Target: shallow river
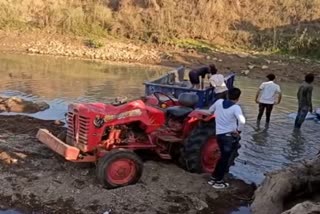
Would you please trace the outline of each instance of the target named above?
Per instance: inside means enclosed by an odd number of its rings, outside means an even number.
[[[63,119],[68,103],[75,102],[90,102],[94,101],[107,102],[118,96],[125,96],[132,98],[143,95],[144,91],[143,81],[157,77],[170,69],[141,66],[125,65],[112,65],[93,62],[49,57],[28,56],[0,54],[0,95],[15,96],[20,96],[26,99],[48,102],[51,106],[49,110],[32,115],[44,119]],[[284,95],[282,103],[274,109],[270,128],[257,130],[255,125],[257,106],[254,102],[254,97],[261,80],[254,80],[236,76],[236,85],[241,88],[243,92],[240,103],[243,108],[248,121],[242,136],[242,146],[239,157],[231,172],[236,176],[248,182],[260,183],[263,179],[264,173],[284,166],[301,159],[314,157],[320,149],[320,125],[313,121],[306,121],[300,133],[293,133],[293,119],[288,118],[288,113],[296,111],[296,94],[298,83],[280,83]],[[314,87],[314,106],[320,106],[320,87]]]

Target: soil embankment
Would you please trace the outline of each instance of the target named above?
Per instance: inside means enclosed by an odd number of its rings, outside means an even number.
[[[225,74],[229,68],[238,75],[247,76],[251,78],[264,78],[269,73],[274,73],[277,77],[277,81],[302,81],[306,73],[314,73],[317,77],[316,81],[320,81],[320,64],[318,61],[301,58],[276,55],[264,55],[256,53],[238,53],[225,50],[217,50],[205,48],[204,52],[195,47],[186,47],[182,48],[176,47],[150,45],[126,40],[104,39],[100,40],[101,46],[97,47],[89,43],[84,38],[78,37],[63,36],[54,34],[50,35],[43,33],[36,33],[22,34],[11,32],[0,32],[0,51],[9,52],[13,52],[64,57],[85,59],[106,62],[118,62],[146,64],[151,65],[174,66],[179,66],[183,64],[190,68],[205,64],[212,63],[216,64],[219,70]]]
[[[54,121],[45,121],[23,116],[0,116],[0,174],[2,182],[0,189],[0,202],[1,208],[19,208],[27,213],[32,210],[44,213],[100,213],[112,209],[112,214],[141,213],[149,214],[180,213],[197,213],[201,214],[218,213],[224,214],[230,212],[237,207],[247,203],[251,198],[255,188],[238,180],[231,180],[231,187],[226,191],[216,191],[207,184],[208,175],[200,175],[188,173],[173,164],[160,161],[146,161],[144,165],[144,172],[141,181],[136,185],[110,190],[103,189],[97,182],[95,178],[95,168],[89,165],[77,164],[65,161],[59,156],[55,154],[37,140],[35,136],[39,128],[46,128],[55,134],[63,130],[63,127],[54,124]]]

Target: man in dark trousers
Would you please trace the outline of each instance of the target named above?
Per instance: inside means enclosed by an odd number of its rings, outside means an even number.
[[[274,74],[269,74],[265,77],[269,80],[267,81],[262,83],[260,86],[255,99],[256,103],[259,104],[259,112],[257,118],[257,124],[259,127],[261,119],[266,108],[266,126],[267,128],[270,122],[271,113],[275,104],[279,104],[281,101],[282,96],[281,92],[280,87],[278,84],[274,83],[275,78],[276,78]],[[277,96],[277,100],[276,102],[276,98]]]
[[[240,136],[241,131],[245,123],[245,118],[242,112],[241,108],[237,103],[239,99],[241,94],[241,90],[237,88],[233,88],[228,91],[228,100],[221,99],[217,100],[208,110],[215,114],[216,128],[216,134],[221,156],[213,173],[212,174],[211,178],[208,182],[213,188],[220,189],[225,188],[230,185],[223,180],[225,173],[229,171],[230,164],[233,160],[237,151],[240,146],[239,144]]]
[[[211,75],[217,73],[217,70],[214,64],[210,64],[209,66],[205,66],[191,70],[189,73],[189,79],[192,85],[192,89],[193,88],[199,89],[200,87],[200,76],[201,78],[201,89],[203,88],[203,84],[205,76],[209,74]]]
[[[312,94],[313,88],[312,84],[314,80],[314,75],[312,74],[308,74],[305,76],[305,80],[301,85],[297,93],[298,103],[298,111],[297,116],[295,122],[295,126],[294,124],[295,129],[300,129],[302,124],[304,121],[309,111],[311,113],[313,112],[312,101]]]

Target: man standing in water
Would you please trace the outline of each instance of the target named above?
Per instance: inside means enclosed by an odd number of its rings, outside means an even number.
[[[200,87],[203,88],[204,80],[205,76],[208,75],[214,74],[218,71],[217,70],[214,64],[210,64],[209,66],[205,66],[195,69],[191,70],[189,73],[189,79],[192,85],[192,88],[200,89]],[[201,87],[200,84],[200,76],[201,78]]]
[[[225,188],[230,185],[223,180],[225,173],[229,171],[230,164],[233,160],[237,151],[240,146],[239,144],[240,136],[241,131],[245,123],[245,118],[242,112],[241,108],[237,103],[239,99],[241,94],[241,90],[237,88],[233,88],[228,91],[228,100],[220,99],[215,102],[208,110],[215,114],[216,128],[216,135],[221,155],[221,156],[213,173],[212,174],[211,178],[208,182],[213,188],[220,189]]]
[[[271,113],[273,109],[273,105],[275,104],[279,104],[281,101],[282,96],[281,92],[280,87],[278,84],[274,83],[275,78],[276,78],[274,74],[269,74],[265,77],[267,77],[268,81],[261,84],[255,98],[256,103],[259,104],[259,112],[257,118],[257,125],[260,126],[260,122],[262,117],[265,110],[266,108],[266,126],[267,128],[270,122]],[[278,94],[278,98],[277,103],[275,99]]]
[[[312,101],[312,94],[313,88],[312,84],[314,80],[314,75],[312,74],[308,74],[305,76],[305,80],[301,85],[297,93],[298,103],[298,111],[297,116],[295,122],[295,126],[294,124],[295,129],[300,129],[302,124],[304,121],[309,111],[311,113],[313,112]]]

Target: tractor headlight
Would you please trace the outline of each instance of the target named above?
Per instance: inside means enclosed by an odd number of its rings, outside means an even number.
[[[93,123],[95,127],[100,128],[102,127],[104,123],[104,119],[98,116],[94,119]]]

